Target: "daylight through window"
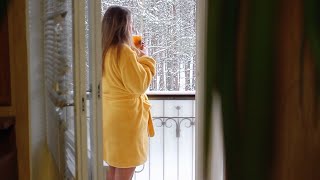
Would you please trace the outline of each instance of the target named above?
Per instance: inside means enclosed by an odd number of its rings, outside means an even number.
[[[102,15],[110,5],[121,5],[130,9],[133,13],[134,23],[134,27],[143,37],[148,50],[149,55],[155,58],[157,62],[157,74],[153,80],[149,90],[152,91],[171,91],[194,92],[196,85],[195,79],[196,75],[195,67],[196,63],[196,0],[102,0]]]

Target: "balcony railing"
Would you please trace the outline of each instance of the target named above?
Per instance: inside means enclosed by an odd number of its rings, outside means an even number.
[[[152,107],[152,114],[156,133],[155,137],[150,138],[150,145],[148,161],[143,165],[136,168],[136,172],[133,179],[136,180],[195,180],[195,104],[194,95],[184,95],[176,96],[164,95],[160,96],[154,95],[150,96]]]

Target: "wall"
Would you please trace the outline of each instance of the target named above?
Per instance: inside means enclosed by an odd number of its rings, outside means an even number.
[[[0,102],[0,121],[7,123],[3,124],[1,129],[5,129],[10,130],[5,126],[12,125],[10,129],[11,139],[10,145],[4,145],[6,140],[1,141],[5,147],[0,149],[2,152],[10,146],[14,147],[11,152],[11,156],[5,156],[4,161],[9,161],[2,164],[5,168],[0,168],[2,174],[1,178],[8,179],[15,179],[15,177],[4,175],[10,171],[10,164],[16,164],[14,162],[17,157],[18,161],[18,174],[20,180],[30,179],[30,162],[29,115],[29,110],[28,103],[29,99],[28,92],[28,63],[26,29],[26,6],[25,1],[10,0],[9,5],[1,7],[7,9],[7,26],[2,26],[2,30],[5,35],[1,37],[2,49],[0,53],[1,63],[2,70],[1,68],[0,79],[1,83]],[[5,137],[7,133],[2,132],[2,137]],[[2,16],[4,11],[2,8],[1,10]],[[5,1],[1,1],[2,6]],[[18,148],[15,152],[15,146]],[[17,152],[17,156],[14,154]]]

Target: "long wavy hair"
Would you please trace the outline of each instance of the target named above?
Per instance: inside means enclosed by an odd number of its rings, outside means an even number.
[[[132,42],[131,37],[131,33],[132,29],[131,24],[132,19],[130,10],[124,7],[118,6],[110,6],[105,13],[102,22],[102,49],[103,47],[102,56],[103,60],[102,61],[102,70],[104,70],[105,57],[110,48],[115,47],[117,50],[117,57],[118,59],[120,55],[121,45],[125,44],[129,44],[131,46]]]

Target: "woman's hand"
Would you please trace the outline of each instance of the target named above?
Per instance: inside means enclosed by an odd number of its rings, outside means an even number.
[[[139,50],[138,48],[139,51],[138,56],[140,57],[145,55],[149,55],[148,54],[146,50],[144,42],[143,41]]]

